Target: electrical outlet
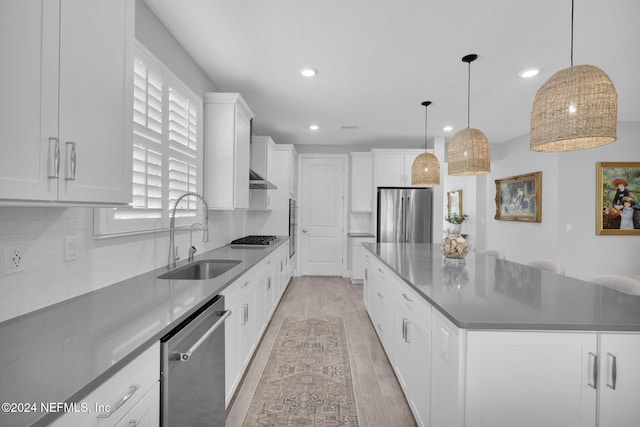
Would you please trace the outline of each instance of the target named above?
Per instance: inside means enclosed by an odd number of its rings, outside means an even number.
[[[23,271],[24,267],[24,249],[22,245],[10,245],[5,248],[5,261],[7,268],[7,273],[14,273]]]

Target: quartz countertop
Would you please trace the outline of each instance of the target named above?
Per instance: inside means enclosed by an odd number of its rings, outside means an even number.
[[[287,241],[289,237],[279,237],[275,244],[262,248],[231,248],[229,245],[197,255],[194,260],[208,259],[241,260],[238,265],[218,277],[208,280],[163,280],[156,277],[167,271],[166,266],[31,313],[0,323],[0,402],[35,403],[39,409],[35,412],[15,413],[0,412],[0,425],[4,427],[33,425],[38,426],[48,425],[58,414],[39,412],[41,402],[70,402],[79,401],[108,378],[128,363],[234,281]],[[187,265],[187,261],[178,261],[178,266]]]
[[[437,244],[364,243],[364,247],[384,263],[446,317],[461,329],[477,329],[616,331],[640,331],[640,297],[624,293],[588,282],[542,270],[514,262],[472,252],[467,255],[464,265],[446,265]]]

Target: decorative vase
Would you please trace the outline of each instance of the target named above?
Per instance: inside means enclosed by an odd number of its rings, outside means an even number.
[[[448,236],[443,239],[443,243],[441,245],[441,251],[447,262],[464,264],[464,258],[469,251],[469,246],[464,237],[462,237],[460,233],[462,224],[454,224],[453,222],[448,230]]]

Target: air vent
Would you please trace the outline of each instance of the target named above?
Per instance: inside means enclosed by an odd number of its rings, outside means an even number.
[[[352,130],[359,129],[359,125],[340,125],[339,128],[343,130]]]

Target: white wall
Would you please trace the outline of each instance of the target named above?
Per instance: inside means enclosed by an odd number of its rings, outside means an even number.
[[[498,248],[504,251],[508,259],[523,263],[533,258],[542,257],[554,258],[564,265],[567,275],[587,279],[597,274],[611,273],[633,276],[640,274],[640,265],[637,260],[640,253],[640,238],[636,236],[596,236],[595,231],[596,205],[596,163],[602,161],[606,162],[623,161],[640,161],[640,123],[618,123],[617,141],[605,146],[587,150],[559,153],[537,153],[529,150],[529,134],[503,144],[492,145],[492,173],[486,177],[487,190],[486,195],[486,247]],[[542,170],[542,223],[530,223],[495,220],[495,179],[517,175]],[[569,224],[571,231],[567,230]]]
[[[50,305],[165,265],[168,254],[168,232],[104,239],[93,239],[93,209],[74,207],[30,208],[0,207],[0,247],[10,244],[19,244],[23,246],[23,272],[7,273],[5,256],[0,256],[0,321]],[[136,4],[136,37],[157,57],[194,91],[199,94],[216,89],[199,68],[142,1],[138,0]],[[211,212],[209,218],[210,240],[206,245],[201,242],[201,232],[194,232],[194,241],[199,253],[221,246],[245,234],[245,212]],[[77,237],[79,260],[64,263],[63,246],[65,237]],[[187,256],[189,232],[177,231],[176,240],[181,256]]]

